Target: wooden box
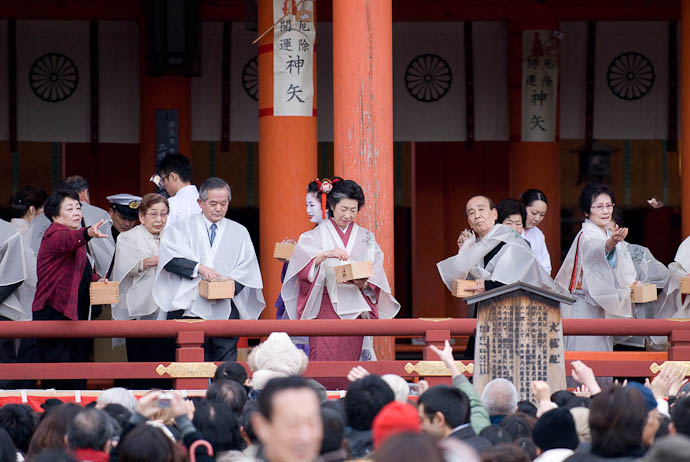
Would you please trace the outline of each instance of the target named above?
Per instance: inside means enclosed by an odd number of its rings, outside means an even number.
[[[92,282],[89,289],[90,295],[90,301],[91,305],[108,305],[117,304],[119,301],[119,283],[116,281],[99,281],[97,282]]]
[[[681,294],[690,294],[690,275],[681,278],[680,289]]]
[[[335,267],[336,283],[343,283],[359,279],[366,279],[373,276],[373,263],[368,261],[364,261],[360,262],[353,262]]]
[[[235,284],[233,280],[228,279],[223,281],[210,281],[202,280],[200,284],[200,292],[201,296],[209,300],[224,299],[233,299],[235,292]]]
[[[477,287],[477,282],[474,280],[468,280],[456,279],[452,281],[452,295],[456,297],[461,298],[468,297],[476,294],[475,290],[470,290]]]
[[[273,258],[281,260],[289,260],[297,244],[292,243],[276,242],[275,245]]]
[[[631,303],[646,303],[651,302],[657,300],[657,289],[655,284],[632,284],[631,287]]]

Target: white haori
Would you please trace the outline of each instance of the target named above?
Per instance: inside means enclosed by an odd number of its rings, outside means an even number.
[[[690,296],[686,295],[684,300],[680,290],[681,279],[690,274],[690,236],[683,241],[679,247],[672,263],[668,265],[669,275],[668,280],[656,303],[651,310],[654,313],[650,317],[657,319],[678,318],[690,318]],[[650,342],[654,345],[664,345],[667,341],[667,337],[663,336],[652,336]]]
[[[321,306],[324,288],[326,289],[336,314],[342,319],[355,319],[363,313],[372,311],[361,290],[352,284],[336,283],[334,267],[345,263],[337,258],[327,258],[318,266],[312,266],[308,280],[314,284],[301,315],[298,315],[298,301],[300,289],[298,274],[316,257],[323,252],[344,247],[351,262],[369,261],[373,263],[373,276],[368,279],[368,283],[379,288],[380,292],[377,304],[379,319],[392,319],[399,312],[400,304],[393,296],[383,267],[384,255],[376,241],[373,233],[352,223],[352,231],[345,247],[331,220],[325,220],[313,229],[302,234],[291,256],[281,291],[286,310],[290,319],[316,319]]]
[[[549,253],[545,241],[545,237],[543,233],[537,226],[523,230],[521,236],[530,243],[531,248],[538,261],[550,276],[552,270],[550,254]]]
[[[154,302],[165,312],[184,310],[185,315],[210,320],[228,320],[232,308],[230,299],[208,300],[199,295],[200,276],[190,279],[186,279],[164,270],[164,266],[174,258],[184,258],[212,268],[223,276],[242,284],[244,288],[233,300],[239,312],[240,319],[257,319],[265,307],[265,303],[262,291],[263,285],[258,263],[252,242],[247,229],[238,223],[224,218],[218,224],[218,228],[213,247],[211,247],[203,215],[197,214],[179,220],[171,226],[167,226],[161,238],[160,252],[153,290]]]
[[[617,244],[615,250],[615,263],[612,267],[606,257],[606,242],[609,237],[609,233],[587,219],[583,224],[581,230],[575,238],[571,247],[555,279],[556,283],[565,290],[574,290],[571,283],[574,275],[574,283],[580,282],[583,289],[589,298],[604,311],[601,317],[612,318],[630,318],[632,314],[630,298],[630,285],[635,281],[636,270],[626,246]],[[577,268],[574,264],[577,256]]]
[[[106,222],[101,226],[100,231],[108,236],[105,238],[91,239],[87,245],[87,249],[91,258],[89,260],[99,276],[104,277],[106,276],[112,262],[115,250],[115,242],[112,236],[112,220],[109,214],[104,210],[84,202],[81,205],[82,216],[86,227],[96,224],[102,219]],[[43,214],[39,214],[31,223],[31,232],[30,245],[33,252],[37,255],[45,232],[51,224],[50,220]]]
[[[0,305],[0,315],[16,321],[32,320],[32,304],[37,282],[35,260],[16,227],[0,219],[0,286],[7,286],[22,282],[18,289],[9,295]]]
[[[663,289],[667,283],[669,276],[669,272],[668,268],[654,257],[648,248],[636,244],[632,244],[622,241],[618,245],[627,249],[627,253],[631,259],[636,271],[635,280],[643,284],[653,284],[659,289]],[[656,317],[655,314],[657,305],[657,301],[645,303],[632,303],[633,318],[637,319],[652,319]],[[614,337],[614,344],[622,344],[639,347],[644,347],[644,337],[640,336],[627,336],[623,337]]]
[[[115,259],[112,274],[112,280],[119,282],[119,302],[112,306],[112,317],[117,320],[137,319],[155,314],[159,309],[153,298],[152,292],[156,273],[156,267],[143,268],[143,260],[150,257],[154,257],[159,255],[160,242],[157,236],[150,233],[144,226],[140,224],[130,230],[120,234],[117,241]]]
[[[510,227],[497,223],[483,238],[477,239],[474,235],[464,242],[462,247],[457,254],[436,264],[441,277],[448,290],[452,291],[452,283],[453,279],[476,280],[489,280],[506,284],[522,282],[541,288],[553,291],[561,292],[550,277],[539,263],[529,244]],[[502,242],[506,243],[488,263],[484,266],[484,257]]]

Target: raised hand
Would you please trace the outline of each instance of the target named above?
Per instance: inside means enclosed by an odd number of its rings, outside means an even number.
[[[99,231],[99,229],[105,222],[104,218],[100,220],[100,221],[93,225],[87,228],[87,234],[92,238],[106,238],[109,236]]]

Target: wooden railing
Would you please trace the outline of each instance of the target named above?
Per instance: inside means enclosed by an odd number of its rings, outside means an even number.
[[[135,363],[110,362],[104,363],[56,363],[0,364],[0,379],[59,379],[76,378],[99,379],[134,378],[174,378],[176,388],[204,389],[216,366],[212,363],[204,363],[203,346],[204,337],[264,337],[277,330],[300,336],[339,336],[362,335],[408,336],[421,337],[425,343],[422,362],[438,360],[428,346],[433,345],[441,347],[445,340],[453,336],[472,335],[476,325],[475,319],[396,319],[392,320],[321,320],[299,321],[270,320],[190,321],[64,321],[8,322],[0,323],[0,338],[111,338],[115,337],[164,338],[177,338],[176,363],[161,362]],[[690,324],[679,320],[631,320],[567,319],[563,321],[564,335],[645,335],[668,336],[671,346],[669,353],[639,352],[566,352],[566,374],[570,374],[569,362],[578,359],[586,360],[597,375],[614,376],[644,377],[653,375],[653,364],[661,365],[665,360],[690,361]],[[394,373],[413,380],[425,376],[433,382],[448,381],[447,377],[434,375],[438,370],[419,374],[417,363],[405,361],[378,361],[363,363],[367,369],[377,374]],[[342,377],[359,362],[327,361],[311,361],[305,375],[313,377]]]

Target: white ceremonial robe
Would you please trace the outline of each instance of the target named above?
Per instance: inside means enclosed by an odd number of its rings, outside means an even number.
[[[659,289],[663,289],[667,284],[669,277],[669,271],[667,267],[656,259],[646,247],[634,244],[630,244],[624,241],[618,244],[627,248],[627,253],[629,254],[636,271],[635,281],[645,284],[653,284]],[[645,303],[632,303],[633,317],[636,319],[652,319],[656,317],[655,312],[658,305],[656,301]],[[614,337],[614,344],[620,344],[638,347],[645,347],[645,337],[639,336],[627,336],[625,337]]]
[[[21,282],[23,283],[0,304],[0,315],[15,321],[27,321],[32,319],[32,304],[35,293],[37,280],[35,258],[14,225],[0,219],[0,286],[8,286]]]
[[[545,237],[542,231],[537,227],[533,227],[528,230],[524,229],[521,236],[530,243],[531,248],[539,263],[550,277],[552,268],[550,255],[545,242]]]
[[[635,281],[636,270],[626,245],[617,244],[615,250],[615,261],[613,268],[606,257],[606,242],[610,234],[587,219],[582,225],[582,229],[575,238],[571,247],[555,279],[562,288],[571,292],[576,301],[573,305],[561,304],[562,318],[632,318],[632,312],[630,297],[630,285]],[[564,339],[566,351],[612,351],[613,341],[612,336],[566,336]]]
[[[100,231],[107,235],[107,238],[97,239],[93,239],[87,244],[87,249],[92,258],[92,262],[94,269],[100,277],[105,277],[112,263],[115,250],[115,242],[112,236],[112,220],[109,214],[104,210],[87,203],[81,203],[82,216],[86,227],[96,224],[102,219],[106,222],[101,226]],[[40,214],[31,223],[31,237],[30,246],[37,256],[43,236],[45,232],[51,224],[50,220],[43,214]]]
[[[169,205],[169,213],[166,224],[166,227],[170,227],[176,222],[189,216],[196,215],[201,213],[201,209],[198,203],[199,195],[196,185],[189,185],[182,188],[173,196],[168,199]]]
[[[120,234],[117,241],[115,259],[112,274],[112,280],[119,282],[119,302],[112,306],[112,315],[114,320],[140,319],[144,318],[148,319],[155,318],[153,315],[159,312],[159,307],[154,301],[152,292],[156,273],[156,267],[143,268],[143,260],[150,257],[159,256],[160,246],[159,236],[152,234],[141,224],[130,230]]]
[[[286,311],[290,319],[316,319],[319,315],[325,288],[334,311],[340,319],[357,319],[362,313],[373,311],[362,291],[352,284],[336,283],[334,267],[347,263],[335,258],[325,259],[317,268],[313,264],[308,277],[313,286],[303,306],[299,306],[300,285],[298,274],[320,254],[325,251],[344,247],[351,262],[369,261],[373,263],[373,276],[368,279],[369,284],[380,289],[376,307],[379,319],[393,319],[400,309],[400,304],[393,296],[383,267],[384,255],[372,232],[353,223],[347,245],[344,245],[331,220],[325,220],[313,229],[301,235],[289,261],[281,292]],[[367,336],[363,339],[361,360],[375,360],[372,336]]]
[[[690,275],[690,236],[681,243],[673,260],[668,266],[669,274],[668,280],[653,309],[653,318],[659,319],[690,318],[690,295],[683,296],[680,291],[681,278]],[[663,336],[651,336],[651,346],[656,349],[664,349],[667,345],[667,337]]]
[[[232,299],[239,312],[240,319],[257,319],[265,307],[265,303],[262,291],[263,285],[258,263],[252,242],[247,229],[238,223],[224,218],[217,231],[213,246],[211,247],[204,219],[202,214],[195,214],[179,221],[169,228],[166,224],[165,232],[161,236],[160,255],[153,288],[153,297],[156,304],[165,312],[184,310],[184,316],[213,320],[227,320],[231,313],[232,308],[230,299],[208,300],[199,295],[200,276],[190,279],[182,278],[165,270],[164,266],[174,258],[184,258],[207,266],[224,276],[242,284],[245,288]]]
[[[437,263],[437,267],[441,277],[448,290],[452,291],[452,280],[457,279],[495,281],[506,285],[518,282],[523,282],[547,290],[562,292],[540,264],[526,241],[522,238],[510,227],[497,223],[484,237],[478,240],[473,236],[466,241],[456,255]],[[502,242],[506,243],[488,263],[484,265],[484,257]]]

